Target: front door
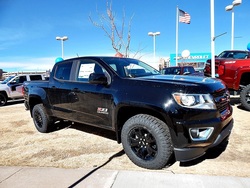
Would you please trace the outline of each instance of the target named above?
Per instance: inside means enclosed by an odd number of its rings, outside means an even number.
[[[72,94],[76,100],[72,102],[72,110],[74,113],[74,118],[78,121],[84,123],[111,129],[112,123],[112,115],[114,107],[113,97],[111,88],[107,88],[105,85],[91,84],[87,81],[90,74],[94,72],[100,74],[104,74],[105,71],[96,61],[86,59],[79,62],[78,70],[76,74],[76,81],[74,84],[74,89],[72,90]]]

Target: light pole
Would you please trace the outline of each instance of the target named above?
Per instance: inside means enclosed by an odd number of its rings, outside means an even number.
[[[68,38],[67,36],[59,37],[57,35],[56,40],[61,40],[62,56],[63,59],[64,57],[64,47],[63,42],[69,39]]]
[[[214,26],[214,0],[210,0],[210,15],[211,19],[210,17],[211,27],[211,77],[214,78],[215,78],[215,41]]]
[[[154,55],[154,63],[156,63],[155,60],[156,62],[155,57],[155,37],[158,35],[160,35],[160,32],[149,32],[148,35],[153,37],[153,41]]]
[[[242,0],[234,0],[231,5],[226,6],[225,9],[227,11],[232,11],[232,23],[231,38],[231,50],[235,49],[234,48],[234,7],[240,5],[242,2]]]

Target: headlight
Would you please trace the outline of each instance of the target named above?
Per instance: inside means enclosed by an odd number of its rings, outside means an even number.
[[[175,100],[179,105],[187,108],[204,109],[216,109],[216,106],[211,95],[209,94],[188,94],[178,93],[174,93],[173,96]]]

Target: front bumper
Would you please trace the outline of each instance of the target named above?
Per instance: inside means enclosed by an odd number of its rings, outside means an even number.
[[[192,160],[198,158],[203,155],[205,154],[208,149],[216,146],[223,142],[226,139],[230,136],[232,128],[233,128],[233,118],[224,128],[217,137],[215,141],[210,145],[206,147],[185,148],[174,148],[174,152],[176,160],[176,161],[180,161],[183,162]]]

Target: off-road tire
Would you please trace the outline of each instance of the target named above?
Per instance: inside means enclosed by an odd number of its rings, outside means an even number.
[[[240,98],[242,106],[249,111],[250,111],[250,84],[245,87],[244,88],[241,92],[240,94]]]
[[[0,106],[2,106],[6,105],[7,101],[7,97],[4,93],[0,93]]]
[[[126,121],[122,129],[121,136],[122,143],[124,150],[126,154],[130,159],[133,163],[141,167],[149,169],[161,169],[165,167],[171,158],[173,152],[173,148],[170,134],[169,129],[165,123],[157,118],[149,115],[143,114],[139,114],[132,117]]]
[[[33,121],[37,130],[42,133],[46,133],[50,131],[51,129],[51,127],[53,123],[52,118],[50,118],[47,114],[43,105],[44,104],[38,104],[36,105],[35,105],[32,111],[32,113]]]

